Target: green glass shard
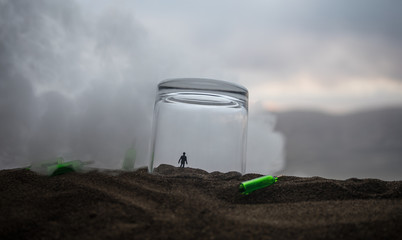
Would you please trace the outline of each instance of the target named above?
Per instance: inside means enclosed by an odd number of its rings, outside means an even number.
[[[58,157],[53,159],[39,162],[37,162],[28,167],[29,170],[34,171],[38,173],[50,176],[54,176],[59,175],[70,172],[74,172],[81,171],[85,165],[87,165],[92,163],[94,162],[88,161],[89,162],[84,162],[80,160],[74,160],[66,162],[64,162],[64,158],[62,157]]]
[[[278,178],[273,176],[267,175],[268,176],[263,176],[258,178],[247,181],[241,183],[239,187],[239,190],[242,194],[247,195],[256,190],[259,189],[267,187],[277,182]]]
[[[129,148],[126,152],[122,168],[123,170],[127,170],[130,171],[134,169],[134,167],[136,156],[136,152],[134,148]]]

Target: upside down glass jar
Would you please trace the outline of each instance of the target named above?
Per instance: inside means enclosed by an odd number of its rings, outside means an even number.
[[[181,163],[183,154],[185,153],[188,167],[203,169],[209,172],[218,171],[223,172],[236,171],[244,174],[246,165],[246,151],[248,112],[248,91],[245,87],[232,83],[219,80],[196,78],[168,79],[159,83],[154,108],[153,133],[151,151],[151,158],[149,164],[149,171],[153,172],[155,168],[162,164],[177,166]]]

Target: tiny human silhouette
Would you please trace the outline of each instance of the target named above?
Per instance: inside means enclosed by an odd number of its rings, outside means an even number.
[[[186,155],[185,157],[185,152],[183,152],[183,154],[180,158],[178,162],[179,164],[180,162],[180,167],[184,168],[185,164],[188,164],[187,159]]]

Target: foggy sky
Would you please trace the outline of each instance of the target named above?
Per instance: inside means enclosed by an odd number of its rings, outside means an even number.
[[[158,81],[158,76],[152,72],[158,70],[148,63],[153,62],[152,55],[148,53],[147,44],[144,40],[144,31],[135,21],[131,21],[129,15],[123,15],[113,11],[109,11],[93,21],[86,17],[80,6],[73,2],[56,1],[2,1],[1,6],[1,75],[1,129],[1,155],[2,167],[16,167],[32,161],[51,158],[60,154],[72,152],[83,160],[93,160],[103,167],[115,167],[119,160],[123,158],[125,150],[133,144],[137,145],[139,159],[145,159],[147,152],[147,145],[153,100],[154,86],[150,80]]]
[[[0,137],[0,152],[1,168],[23,167],[29,164],[55,158],[60,155],[94,162],[93,167],[110,168],[120,168],[126,151],[130,147],[137,149],[137,161],[135,167],[147,166],[150,156],[149,147],[151,131],[152,113],[157,82],[175,76],[203,77],[202,68],[195,63],[190,65],[194,67],[183,70],[183,64],[188,62],[153,40],[148,31],[131,13],[120,7],[111,7],[96,13],[74,2],[44,0],[36,2],[19,0],[1,2],[1,36],[0,43],[1,79],[0,112],[1,116]],[[274,135],[281,135],[272,131],[272,126],[262,123],[258,128]],[[259,145],[268,150],[269,141],[264,140],[251,145]],[[271,159],[278,162],[278,167],[270,168],[271,172],[279,170],[283,158]],[[283,146],[275,147],[274,152],[283,152]],[[215,77],[222,77],[219,70]]]
[[[368,108],[377,108],[387,106],[400,106],[402,102],[402,71],[399,65],[402,59],[402,49],[400,43],[402,39],[402,18],[399,11],[402,7],[401,1],[391,1],[361,0],[352,2],[343,0],[339,1],[254,1],[250,2],[238,1],[211,1],[191,2],[178,0],[166,2],[160,1],[148,1],[144,3],[126,4],[133,7],[134,14],[153,36],[162,37],[169,47],[180,53],[183,58],[188,58],[200,65],[211,65],[222,70],[224,76],[235,79],[249,88],[251,101],[261,101],[270,108],[278,110],[287,110],[297,108],[313,108],[326,111],[343,113]]]
[[[206,77],[236,82],[248,87],[250,94],[250,146],[255,154],[250,169],[257,170],[261,168],[261,155],[270,154],[271,172],[280,170],[283,166],[282,150],[284,142],[282,135],[273,131],[274,117],[260,114],[264,109],[279,110],[305,108],[344,113],[364,108],[375,108],[387,106],[402,106],[402,76],[401,63],[402,18],[399,12],[402,6],[401,1],[252,1],[196,1],[85,1],[17,0],[13,1],[1,0],[0,5],[0,168],[20,167],[31,161],[52,157],[64,152],[71,152],[85,160],[95,160],[99,167],[117,168],[128,146],[136,146],[138,166],[147,164],[155,86],[160,80],[177,77]]]

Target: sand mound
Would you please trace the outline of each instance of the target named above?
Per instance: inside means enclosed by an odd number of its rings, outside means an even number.
[[[42,176],[27,170],[0,170],[0,239],[132,239],[136,238],[153,239],[162,238],[182,239],[319,239],[402,239],[402,181],[389,182],[373,179],[349,179],[345,181],[325,179],[320,177],[306,178],[283,176],[277,184],[245,196],[239,194],[238,189],[240,182],[260,176],[255,174],[242,175],[236,172],[222,173],[216,172],[210,173],[197,169],[186,168],[182,169],[162,164],[154,174],[148,174],[145,169],[132,172],[106,171],[102,172],[70,173],[53,177]]]

